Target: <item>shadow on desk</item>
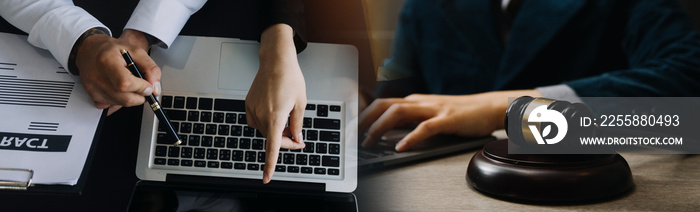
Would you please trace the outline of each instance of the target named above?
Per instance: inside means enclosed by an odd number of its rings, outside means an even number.
[[[631,168],[636,187],[631,193],[616,199],[588,204],[572,205],[531,205],[519,203],[514,203],[492,198],[482,194],[469,187],[465,179],[466,168],[475,151],[407,166],[397,167],[380,172],[369,173],[361,176],[357,193],[360,211],[427,211],[502,210],[525,210],[529,211],[562,210],[603,210],[664,211],[696,211],[700,206],[700,159],[699,155],[645,155],[623,154]]]

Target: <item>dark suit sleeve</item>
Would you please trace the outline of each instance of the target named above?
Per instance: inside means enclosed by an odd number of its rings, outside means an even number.
[[[621,46],[628,59],[629,69],[610,72],[601,75],[568,82],[565,83],[575,90],[578,95],[583,97],[592,96],[700,96],[700,36],[692,27],[690,20],[677,1],[645,0],[647,1],[635,1],[634,5],[627,11],[629,17]]]
[[[283,23],[292,27],[294,31],[294,42],[298,54],[305,49],[307,45],[305,23],[303,19],[304,10],[304,6],[301,0],[262,0],[259,8],[260,20],[260,35],[267,28],[275,24]]]
[[[404,3],[396,28],[396,34],[392,48],[392,52],[389,58],[384,61],[378,72],[378,81],[375,95],[379,98],[402,97],[416,93],[427,93],[425,80],[417,70],[421,70],[418,63],[418,54],[417,49],[420,41],[416,27],[417,19],[421,18],[417,13],[422,8],[413,1],[409,0]]]

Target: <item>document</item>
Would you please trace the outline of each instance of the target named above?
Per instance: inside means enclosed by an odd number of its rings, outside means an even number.
[[[95,107],[93,102],[84,89],[54,58],[49,51],[33,47],[26,41],[28,36],[4,33],[0,33],[0,168],[27,169],[33,170],[32,184],[75,185],[79,179],[85,163],[103,111]],[[12,174],[2,174],[7,172],[0,172],[0,181],[17,181]]]

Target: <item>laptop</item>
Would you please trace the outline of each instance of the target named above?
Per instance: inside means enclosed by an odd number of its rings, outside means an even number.
[[[382,136],[380,141],[370,148],[361,148],[358,155],[358,163],[361,170],[374,171],[406,164],[410,164],[438,157],[478,149],[487,143],[496,140],[494,136],[478,137],[464,137],[449,135],[437,135],[429,138],[412,147],[409,151],[397,152],[395,149],[396,144],[404,137],[414,129],[395,129],[386,133]]]
[[[227,38],[179,36],[168,50],[154,48],[150,54],[162,70],[162,86],[161,104],[184,143],[176,147],[164,138],[165,134],[150,108],[144,106],[136,170],[137,177],[142,180],[172,184],[193,184],[235,188],[250,188],[254,190],[328,192],[351,193],[357,186],[357,167],[358,67],[358,54],[355,47],[347,45],[312,43],[298,56],[299,64],[305,78],[308,103],[305,110],[303,131],[306,148],[299,150],[281,150],[272,182],[266,185],[262,184],[266,139],[256,130],[246,124],[244,100],[258,69],[258,42]]]

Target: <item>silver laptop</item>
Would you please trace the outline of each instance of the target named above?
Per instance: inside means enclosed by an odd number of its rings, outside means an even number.
[[[266,140],[259,132],[246,124],[244,100],[258,69],[258,42],[226,38],[179,36],[170,49],[152,49],[151,56],[162,69],[162,87],[161,104],[183,141],[177,148],[163,138],[166,133],[159,129],[159,122],[150,109],[144,106],[136,172],[137,177],[142,180],[163,182],[223,184],[234,185],[252,185],[267,188],[282,187],[300,189],[306,187],[327,192],[353,192],[357,186],[357,157],[358,53],[354,47],[346,45],[309,43],[308,47],[297,56],[306,82],[308,103],[306,108],[303,131],[307,148],[299,150],[281,150],[275,173],[270,184],[262,185],[262,172],[264,165]]]

